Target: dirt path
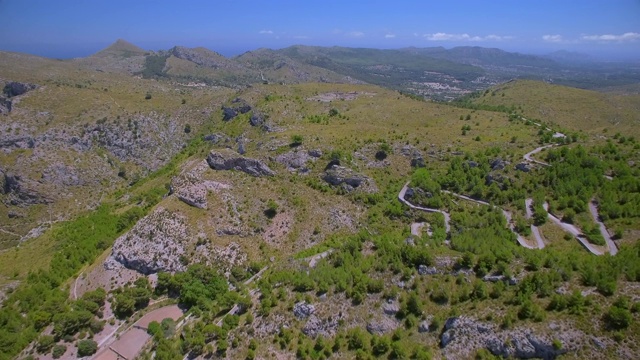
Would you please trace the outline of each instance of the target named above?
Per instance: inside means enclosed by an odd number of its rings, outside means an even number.
[[[558,218],[548,212],[548,203],[545,202],[544,207],[548,214],[548,218],[553,222],[577,238],[580,243],[590,252],[596,255],[602,255],[605,253],[598,249],[592,244],[582,235],[582,231],[574,225],[563,222]]]
[[[398,199],[403,203],[413,209],[419,210],[432,213],[439,213],[443,214],[445,222],[445,228],[447,233],[450,233],[450,215],[446,212],[442,210],[429,208],[421,207],[414,205],[408,201],[404,198],[410,182],[407,182],[403,187],[398,195]]]
[[[617,254],[618,250],[616,245],[609,234],[604,223],[600,221],[600,218],[597,207],[593,199],[589,204],[589,209],[594,220],[599,226],[600,231],[607,245],[609,253],[613,256]]]
[[[533,234],[536,241],[539,249],[541,249],[545,247],[545,245],[544,240],[539,231],[538,227],[532,224],[530,228],[531,228],[532,235]],[[533,199],[529,198],[525,200],[526,216],[527,219],[531,219],[533,216],[532,209]]]

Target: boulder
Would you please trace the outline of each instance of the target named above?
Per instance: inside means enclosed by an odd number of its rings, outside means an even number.
[[[326,170],[322,177],[323,180],[333,186],[344,186],[346,191],[350,191],[357,188],[361,188],[366,192],[373,192],[377,191],[373,180],[348,168],[336,165],[333,165],[332,167]]]
[[[384,313],[388,315],[394,315],[399,312],[400,308],[400,306],[398,302],[394,300],[390,299],[385,303],[383,304],[382,308]]]
[[[398,322],[392,318],[387,316],[383,316],[372,320],[365,326],[368,332],[374,335],[383,335],[393,331],[398,327]]]
[[[252,110],[252,107],[244,100],[240,98],[237,98],[232,101],[230,105],[226,106],[222,106],[223,117],[223,121],[229,121],[233,119],[240,114],[244,114]]]
[[[496,158],[491,161],[490,164],[492,170],[501,170],[505,168],[508,163],[508,162],[500,158]]]
[[[425,320],[419,323],[418,330],[420,333],[429,332],[431,328],[431,322],[426,320]]]
[[[293,310],[294,316],[299,319],[303,319],[307,318],[313,314],[315,313],[315,309],[314,305],[310,304],[305,303],[307,302],[301,301],[303,302],[299,302],[294,305]]]
[[[339,325],[338,321],[340,317],[333,316],[327,319],[322,320],[315,315],[311,315],[301,330],[307,336],[314,338],[318,336],[331,337],[335,335],[338,329]]]
[[[523,163],[520,163],[515,166],[516,170],[522,171],[525,172],[530,172],[531,170],[531,168],[529,164],[525,162],[521,162]]]
[[[275,175],[275,172],[262,162],[258,160],[244,157],[228,149],[217,151],[211,151],[206,160],[210,167],[215,170],[235,170],[242,171],[253,176],[259,177],[260,176],[271,176]]]
[[[438,273],[438,271],[436,267],[430,267],[421,264],[418,268],[418,273],[421,275],[434,275]]]
[[[251,126],[257,127],[261,126],[265,123],[264,116],[260,113],[256,111],[254,111],[249,121]]]
[[[418,156],[413,157],[411,160],[411,166],[417,168],[422,168],[426,166],[425,163],[424,159],[423,157],[418,155]]]
[[[36,88],[37,88],[37,85],[33,84],[17,82],[9,82],[4,86],[3,93],[9,98],[25,94],[27,92]]]
[[[215,133],[217,134],[211,134],[204,136],[203,140],[210,142],[214,144],[217,144],[223,142],[229,142],[230,138],[227,136],[223,134]]]
[[[300,169],[304,168],[309,160],[314,160],[315,162],[316,158],[309,155],[308,152],[301,150],[293,150],[286,153],[277,156],[275,160],[277,162],[285,165],[289,170],[293,170]]]
[[[323,152],[321,150],[317,149],[313,149],[308,151],[308,155],[314,158],[320,158],[323,154]]]

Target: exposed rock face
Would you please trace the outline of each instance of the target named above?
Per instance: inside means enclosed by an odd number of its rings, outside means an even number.
[[[317,149],[313,149],[308,151],[309,156],[316,158],[320,158],[323,154],[323,152],[321,150]]]
[[[12,101],[4,97],[0,96],[0,114],[6,114],[12,111]]]
[[[509,162],[504,160],[500,158],[496,158],[490,162],[490,167],[491,165],[492,170],[501,170],[505,168],[509,163]]]
[[[180,46],[177,46],[169,50],[170,53],[177,58],[190,61],[199,65],[216,69],[219,68],[226,68],[230,66],[231,62],[227,61],[223,56],[215,52],[208,50],[202,51],[198,51],[195,49],[188,48]]]
[[[171,183],[170,192],[178,197],[178,199],[191,206],[203,209],[207,209],[207,196],[209,191],[216,191],[222,189],[226,189],[230,188],[228,185],[212,181],[202,180],[192,173],[187,173],[173,178]]]
[[[390,332],[394,330],[398,327],[398,322],[392,318],[385,316],[383,316],[370,321],[367,325],[366,328],[369,333],[376,335],[383,335]]]
[[[259,177],[260,176],[271,176],[275,175],[275,172],[262,162],[258,160],[244,157],[230,150],[224,149],[226,150],[215,151],[211,151],[206,160],[210,167],[215,170],[235,170],[242,171],[253,176]]]
[[[349,192],[357,188],[361,189],[366,192],[376,192],[377,188],[373,180],[348,168],[336,165],[332,165],[329,169],[326,170],[322,177],[323,180],[334,186],[343,186],[346,191]]]
[[[112,249],[111,257],[126,267],[140,272],[144,274],[149,274],[161,271],[171,272],[185,270],[185,265],[179,260],[185,253],[186,247],[191,239],[187,228],[186,219],[161,207],[159,207],[152,213],[140,220],[130,231],[116,239]]]
[[[282,154],[276,157],[275,161],[284,164],[291,171],[304,168],[309,160],[315,161],[317,158],[310,156],[308,152],[301,150],[294,150],[289,152]]]
[[[37,85],[33,84],[17,82],[9,82],[4,86],[3,93],[9,98],[25,94],[27,92],[36,88],[37,88]]]
[[[423,157],[418,155],[419,156],[416,156],[411,159],[411,163],[410,163],[412,167],[421,168],[425,167],[425,162]]]
[[[315,315],[311,315],[302,329],[303,333],[308,336],[314,338],[319,335],[326,337],[330,337],[334,335],[337,331],[339,326],[337,317],[333,317],[323,320]]]
[[[495,325],[481,322],[465,317],[454,317],[447,320],[440,338],[440,342],[445,357],[449,359],[466,358],[479,349],[486,348],[495,355],[507,358],[535,358],[552,359],[567,351],[563,349],[558,350],[553,347],[551,339],[544,336],[537,336],[527,330],[519,329],[503,331],[497,330]]]
[[[231,139],[227,136],[224,134],[215,133],[217,134],[212,134],[204,136],[204,140],[210,142],[214,144],[225,143],[229,142]]]
[[[19,206],[26,206],[38,204],[45,204],[53,202],[49,197],[42,194],[37,190],[37,184],[28,179],[24,179],[21,175],[8,172],[4,172],[0,169],[0,193],[8,195],[4,202],[8,204]]]
[[[307,318],[313,314],[315,313],[315,309],[314,305],[310,304],[306,304],[308,303],[304,302],[299,302],[294,305],[293,310],[294,315],[299,319],[303,319]]]
[[[260,113],[256,111],[255,110],[250,118],[250,125],[255,127],[262,126],[265,122],[264,116]]]
[[[421,264],[418,268],[418,273],[421,275],[434,275],[438,273],[438,271],[436,267],[430,267]]]
[[[388,315],[394,315],[400,310],[400,306],[398,302],[393,300],[389,300],[389,301],[385,303],[382,307],[384,313]]]
[[[244,99],[237,98],[232,101],[230,106],[222,106],[223,116],[223,121],[229,121],[233,119],[240,114],[244,114],[252,110],[252,108]]]
[[[518,170],[525,172],[530,172],[531,170],[531,169],[530,165],[524,162],[518,164],[514,167]]]

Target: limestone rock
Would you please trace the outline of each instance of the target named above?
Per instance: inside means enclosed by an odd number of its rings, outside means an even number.
[[[147,274],[155,273],[161,271],[168,272],[183,271],[187,268],[180,259],[185,255],[187,246],[191,241],[191,237],[188,231],[186,219],[182,216],[160,207],[142,219],[128,232],[119,237],[114,243],[110,257],[128,268]]]
[[[372,334],[377,335],[383,335],[393,331],[398,327],[398,322],[392,318],[387,316],[383,316],[374,319],[369,322],[366,326],[367,331]]]
[[[310,316],[315,313],[315,306],[311,304],[307,304],[307,303],[303,301],[295,304],[293,308],[293,312],[295,316],[299,319],[304,319],[309,317]]]
[[[0,96],[0,114],[8,114],[12,109],[12,101],[2,96]]]
[[[339,326],[338,322],[339,318],[337,317],[331,317],[327,319],[321,319],[315,315],[311,315],[303,327],[302,330],[303,333],[308,336],[314,338],[318,336],[331,337],[336,334]]]
[[[337,165],[332,165],[331,168],[327,169],[321,179],[334,186],[344,186],[344,189],[348,192],[358,188],[366,192],[377,192],[377,188],[373,180],[348,168]]]
[[[421,275],[434,275],[438,273],[438,271],[436,267],[430,267],[421,264],[418,268],[418,273]]]
[[[389,301],[385,303],[382,307],[384,313],[388,315],[394,315],[400,310],[400,306],[398,302],[394,300],[389,300]]]
[[[275,175],[275,172],[262,162],[258,160],[244,157],[228,149],[217,151],[211,151],[206,160],[210,167],[215,170],[235,170],[242,171],[253,176],[259,177],[260,176],[271,176]]]
[[[555,349],[552,344],[552,339],[545,336],[533,334],[527,329],[500,330],[493,324],[485,323],[466,317],[452,317],[445,322],[444,330],[440,337],[440,344],[447,359],[466,358],[481,348],[485,348],[495,355],[506,358],[535,358],[552,359],[567,351],[566,349]]]
[[[525,162],[521,162],[523,163],[520,163],[515,166],[516,170],[522,171],[525,172],[530,172],[531,170],[531,169],[530,165]]]
[[[244,100],[240,98],[235,98],[229,106],[222,106],[223,117],[223,121],[230,121],[236,117],[240,114],[244,114],[252,110],[252,107]]]
[[[290,170],[296,170],[305,168],[307,162],[311,160],[314,161],[317,159],[314,157],[310,156],[308,152],[301,150],[293,150],[286,153],[277,156],[275,160],[276,162],[284,164]]]
[[[17,96],[22,95],[29,91],[37,88],[37,85],[33,84],[17,82],[9,82],[4,86],[3,93],[9,98]]]

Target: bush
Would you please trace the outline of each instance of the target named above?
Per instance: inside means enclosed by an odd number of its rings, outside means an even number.
[[[41,354],[45,354],[49,352],[54,345],[55,343],[54,337],[50,335],[42,335],[38,340],[37,347],[36,345],[36,350]]]
[[[57,359],[61,357],[66,352],[67,348],[65,345],[58,344],[60,345],[55,345],[53,348],[52,355],[54,359]]]
[[[616,306],[612,306],[606,314],[605,319],[609,326],[614,329],[624,329],[628,327],[631,323],[632,319],[632,315],[628,309],[622,308]]]
[[[290,146],[294,146],[293,147],[301,145],[303,141],[303,139],[302,135],[297,134],[293,134],[295,135],[292,135],[290,140],[291,140]]]
[[[92,355],[96,352],[98,347],[96,342],[92,340],[80,340],[77,344],[78,351],[77,353],[78,357],[83,357]]]

